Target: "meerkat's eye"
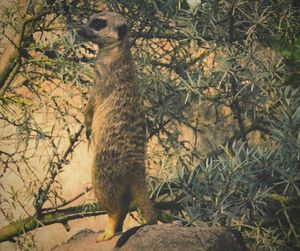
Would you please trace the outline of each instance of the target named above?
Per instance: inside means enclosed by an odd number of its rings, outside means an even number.
[[[95,19],[90,23],[89,27],[97,31],[98,31],[106,27],[107,25],[107,21],[102,19]]]

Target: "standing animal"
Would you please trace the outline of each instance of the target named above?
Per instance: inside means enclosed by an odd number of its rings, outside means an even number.
[[[98,45],[99,51],[94,63],[94,83],[86,109],[85,114],[86,136],[90,139],[94,154],[94,158],[92,170],[92,182],[95,195],[100,204],[108,213],[108,222],[104,234],[98,237],[97,241],[109,240],[118,232],[122,232],[122,225],[128,211],[129,204],[133,199],[137,202],[143,213],[147,224],[154,224],[158,221],[148,195],[145,177],[145,159],[146,143],[145,120],[142,110],[142,101],[136,71],[135,63],[131,53],[128,37],[128,25],[124,17],[116,13],[106,11],[91,16],[87,24],[78,28],[79,35]]]

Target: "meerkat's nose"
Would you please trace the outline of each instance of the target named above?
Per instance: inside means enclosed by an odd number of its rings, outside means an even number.
[[[77,29],[77,33],[82,36],[84,36],[85,32],[85,29],[83,25],[79,25]]]

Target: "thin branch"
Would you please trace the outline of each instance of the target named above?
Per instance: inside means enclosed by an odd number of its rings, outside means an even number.
[[[55,210],[63,207],[73,202],[87,193],[92,190],[92,187],[87,187],[84,191],[74,197],[73,198],[63,202],[63,203],[59,205],[54,207],[44,208],[42,210],[43,212],[47,212]]]
[[[238,99],[237,101],[238,87],[238,83],[236,77],[232,74],[230,74],[231,93],[232,99],[231,107],[234,114],[237,120],[239,129],[240,129],[241,134],[241,138],[248,148],[248,143],[245,130],[242,114],[242,110],[240,106]],[[229,15],[228,36],[229,48],[230,52],[232,49],[232,45],[234,41],[234,34],[235,28],[234,30],[235,20],[234,16],[235,10],[235,4],[234,2],[231,10],[230,11]],[[233,66],[236,66],[236,62],[235,58],[233,58],[230,60]]]
[[[81,134],[85,126],[81,125],[77,132],[75,134],[71,139],[70,137],[70,142],[68,147],[63,155],[63,157],[57,162],[55,166],[51,162],[48,169],[48,173],[46,174],[50,174],[51,178],[49,182],[47,183],[45,187],[40,187],[35,202],[36,213],[38,217],[42,212],[42,207],[44,203],[47,199],[47,195],[51,187],[51,186],[54,182],[56,177],[59,173],[59,172],[62,168],[64,163],[68,162],[67,161],[68,156],[73,152],[75,144],[78,141]]]

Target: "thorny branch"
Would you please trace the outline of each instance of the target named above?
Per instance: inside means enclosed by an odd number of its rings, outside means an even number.
[[[232,95],[231,96],[232,100],[231,107],[234,114],[237,120],[238,124],[241,134],[241,139],[245,142],[245,146],[248,147],[247,136],[246,136],[244,124],[242,114],[242,110],[239,102],[238,95],[238,89],[239,87],[237,78],[231,72],[230,76],[231,90]],[[235,29],[235,18],[234,14],[236,10],[235,9],[235,4],[234,2],[231,10],[229,14],[228,36],[229,49],[231,52],[233,46]],[[235,58],[230,59],[232,66],[233,70],[235,68],[237,64]]]
[[[47,173],[50,177],[50,181],[46,180],[49,178],[46,174],[45,180],[46,184],[43,186],[41,186],[38,192],[36,197],[35,204],[37,219],[41,215],[44,202],[47,200],[47,195],[51,186],[55,181],[56,176],[57,176],[65,163],[67,163],[67,160],[70,154],[73,152],[75,145],[79,139],[80,136],[85,126],[81,125],[77,132],[70,139],[69,145],[63,155],[61,159],[58,160],[58,162],[54,163],[51,162],[48,169]]]

